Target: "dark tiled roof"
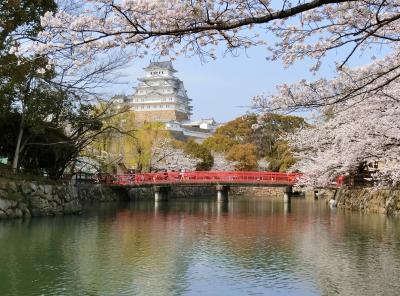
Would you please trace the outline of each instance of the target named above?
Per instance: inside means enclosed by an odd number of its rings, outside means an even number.
[[[149,66],[148,66],[144,69],[148,70],[157,68],[166,69],[176,72],[176,70],[174,69],[171,61],[165,61],[161,62],[150,62]]]

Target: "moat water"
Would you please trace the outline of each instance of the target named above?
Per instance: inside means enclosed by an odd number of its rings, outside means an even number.
[[[133,202],[128,204],[108,205],[90,209],[80,216],[38,218],[27,221],[0,221],[0,295],[230,295],[400,295],[400,220],[383,216],[329,209],[325,203],[294,200],[289,209],[280,201],[246,199],[238,199],[226,204],[217,204],[214,200],[172,201],[159,204],[149,201]]]

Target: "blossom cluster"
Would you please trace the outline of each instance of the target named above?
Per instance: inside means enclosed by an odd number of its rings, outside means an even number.
[[[262,42],[256,33],[239,34],[243,30],[241,22],[265,14],[265,7],[269,5],[269,1],[211,0],[204,1],[158,0],[125,0],[121,1],[105,0],[86,0],[80,8],[72,11],[60,10],[55,13],[48,12],[42,17],[41,22],[44,29],[30,48],[24,48],[24,52],[32,50],[39,54],[55,55],[60,52],[72,52],[76,55],[85,55],[86,59],[76,59],[77,67],[82,63],[91,63],[97,54],[117,48],[130,54],[132,58],[143,57],[148,53],[173,56],[183,54],[205,54],[211,57],[216,57],[216,48],[223,41],[230,49],[245,48]],[[242,25],[247,29],[252,26],[248,20]]]
[[[292,168],[300,171],[305,172],[302,182],[307,185],[320,186],[325,186],[334,182],[337,176],[356,172],[357,168],[364,163],[379,163],[379,174],[375,176],[380,184],[396,185],[400,180],[400,102],[397,97],[400,90],[400,83],[395,83],[384,93],[363,97],[358,97],[320,110],[325,120],[316,123],[312,128],[305,128],[298,131],[290,137],[290,143],[293,150],[297,152],[297,157],[300,161]]]
[[[198,162],[200,162],[200,159],[192,157],[186,154],[184,150],[179,148],[175,148],[170,138],[160,138],[153,144],[151,154],[151,169],[160,170],[174,171],[178,171],[182,169],[190,171],[194,171],[196,168]]]

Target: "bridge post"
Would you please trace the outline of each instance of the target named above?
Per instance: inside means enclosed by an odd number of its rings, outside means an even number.
[[[287,204],[291,203],[291,201],[292,187],[290,186],[284,188],[283,199],[284,203],[288,203]]]
[[[224,185],[218,185],[216,186],[217,194],[217,201],[220,202],[227,202],[229,197],[229,194],[230,186]]]
[[[168,192],[170,191],[170,187],[168,186],[154,186],[155,202],[161,201],[165,201],[168,200]]]

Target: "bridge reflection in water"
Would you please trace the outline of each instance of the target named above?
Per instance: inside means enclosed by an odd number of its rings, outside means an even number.
[[[0,224],[0,295],[135,295],[143,296],[174,295],[330,295],[363,296],[374,295],[398,295],[400,284],[398,277],[400,270],[400,219],[389,219],[382,215],[366,215],[342,211],[332,212],[326,204],[318,201],[293,200],[291,213],[285,212],[282,202],[265,198],[259,201],[251,197],[220,204],[207,199],[177,200],[159,204],[146,200],[137,201],[127,204],[103,204],[86,212],[81,216],[60,217],[4,222]]]

